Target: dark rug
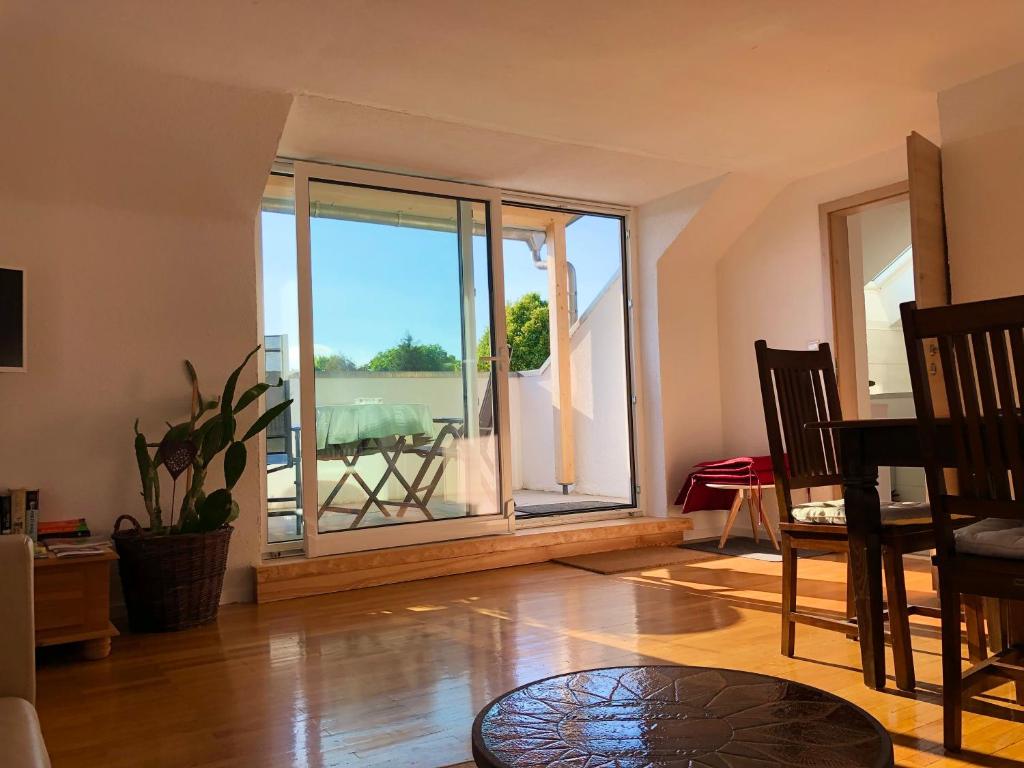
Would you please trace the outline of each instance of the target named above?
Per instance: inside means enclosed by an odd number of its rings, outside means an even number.
[[[578,501],[580,502],[571,502],[516,506],[515,511],[516,517],[520,519],[555,515],[564,513],[615,509],[629,506],[619,502]]]
[[[718,549],[718,539],[712,539],[682,544],[683,548],[724,555],[771,562],[782,562],[781,553],[773,548],[769,541],[755,542],[752,538],[736,537],[729,537],[723,549]],[[797,555],[801,558],[818,557],[828,553],[814,550],[798,550]]]

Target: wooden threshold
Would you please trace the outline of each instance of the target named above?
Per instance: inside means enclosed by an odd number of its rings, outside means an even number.
[[[644,547],[679,544],[692,525],[690,518],[632,518],[524,530],[511,534],[416,545],[308,559],[283,559],[265,562],[256,567],[256,601],[263,603],[435,577],[543,562],[559,557]]]

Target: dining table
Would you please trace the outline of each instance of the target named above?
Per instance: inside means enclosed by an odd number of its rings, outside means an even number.
[[[880,418],[810,422],[805,427],[831,430],[839,442],[841,471],[858,631],[864,681],[868,687],[878,690],[885,688],[886,677],[882,556],[881,551],[881,507],[877,487],[880,467],[925,467],[924,456],[917,418]],[[985,602],[992,649],[997,650],[1006,645],[1024,641],[1024,603],[986,598]],[[932,447],[935,458],[945,469],[957,466],[953,427],[950,419],[938,418],[936,422],[935,440]]]
[[[924,467],[924,457],[916,418],[882,418],[816,422],[808,424],[808,428],[829,429],[839,441],[841,470],[857,621],[864,682],[868,687],[879,690],[885,688],[884,617],[880,498],[877,490],[879,467]],[[935,455],[944,468],[957,465],[950,421],[941,419],[937,422]]]

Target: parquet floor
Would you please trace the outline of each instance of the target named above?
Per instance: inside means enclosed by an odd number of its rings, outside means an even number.
[[[217,625],[177,635],[117,637],[109,660],[82,663],[61,652],[44,655],[39,671],[39,711],[54,767],[104,766],[109,768],[267,766],[436,768],[470,760],[468,732],[475,712],[496,695],[533,679],[574,669],[652,662],[724,666],[773,674],[825,688],[866,708],[892,732],[899,766],[1024,766],[1024,724],[1013,722],[1008,690],[998,690],[965,718],[965,752],[955,759],[942,754],[938,640],[934,624],[916,623],[914,642],[919,687],[914,695],[863,687],[857,645],[836,633],[798,626],[796,660],[778,654],[780,564],[737,558],[722,558],[633,574],[603,576],[552,564],[518,567],[272,604],[225,606]],[[843,609],[845,564],[817,557],[800,561],[801,603],[838,612]],[[908,559],[911,601],[928,600],[930,583],[925,561]]]

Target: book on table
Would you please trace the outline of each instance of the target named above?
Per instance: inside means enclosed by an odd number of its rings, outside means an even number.
[[[111,550],[110,540],[91,537],[90,539],[53,539],[47,540],[46,545],[48,551],[58,558],[107,554]]]
[[[39,540],[78,538],[89,538],[91,533],[85,518],[54,521],[40,521],[38,527]]]

